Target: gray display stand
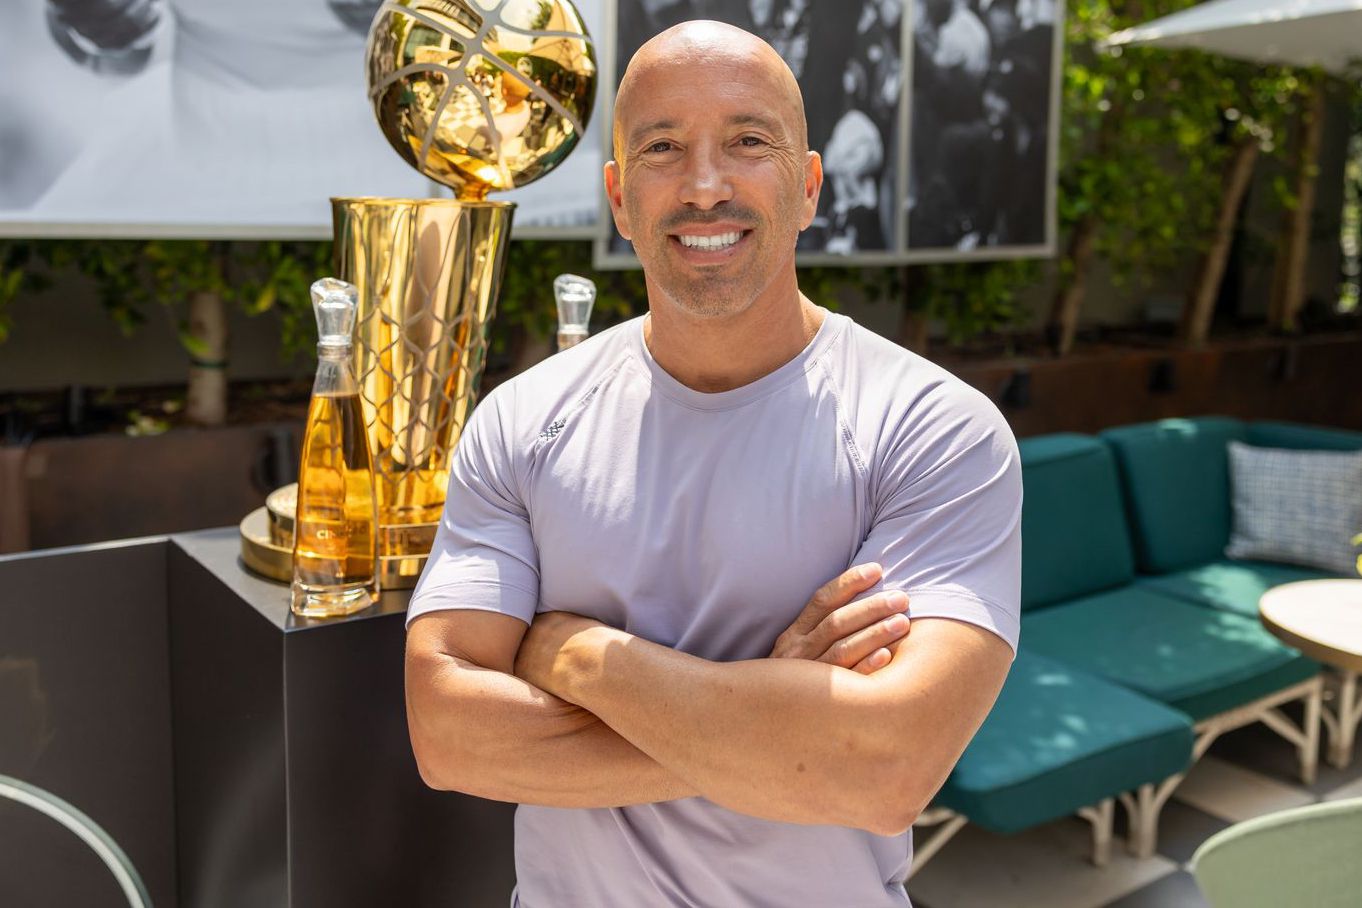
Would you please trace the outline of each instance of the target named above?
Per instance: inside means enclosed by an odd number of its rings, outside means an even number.
[[[7,664],[32,667],[10,675],[15,695],[0,701],[0,737],[14,754],[0,772],[31,782],[75,805],[121,846],[157,906],[505,906],[513,886],[512,806],[426,789],[417,773],[407,737],[402,672],[406,592],[386,593],[377,608],[328,623],[295,618],[287,609],[288,588],[253,576],[240,565],[235,528],[128,543],[0,557],[0,684]],[[73,835],[29,808],[0,801],[0,891],[24,895],[12,905],[127,905],[108,871]]]

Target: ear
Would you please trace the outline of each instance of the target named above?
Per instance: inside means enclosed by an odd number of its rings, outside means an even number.
[[[808,151],[804,171],[804,189],[803,208],[800,227],[801,231],[809,227],[817,211],[819,198],[824,177],[820,154],[815,151]]]
[[[604,179],[605,189],[617,231],[625,240],[632,240],[630,233],[627,213],[624,208],[622,198],[622,187],[621,172],[618,164],[614,159],[606,163],[604,167]]]

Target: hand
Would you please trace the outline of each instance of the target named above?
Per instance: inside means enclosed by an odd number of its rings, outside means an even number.
[[[793,658],[825,662],[868,675],[889,664],[892,658],[890,647],[908,634],[910,622],[905,613],[909,598],[900,591],[886,591],[853,602],[853,597],[878,583],[882,577],[882,569],[877,563],[852,567],[817,591],[794,622],[777,640],[770,658]]]
[[[514,675],[546,692],[557,694],[555,673],[560,681],[566,668],[563,648],[573,635],[593,627],[604,626],[600,622],[569,612],[550,611],[537,614],[521,642],[515,660]]]

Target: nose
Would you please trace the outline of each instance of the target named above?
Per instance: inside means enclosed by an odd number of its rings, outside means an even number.
[[[696,147],[688,155],[678,200],[688,206],[703,210],[709,210],[733,198],[732,182],[721,149],[707,147]]]

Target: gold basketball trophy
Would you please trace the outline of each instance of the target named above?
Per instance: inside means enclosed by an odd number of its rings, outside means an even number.
[[[454,190],[456,199],[337,198],[331,201],[338,276],[358,287],[355,365],[374,470],[377,499],[381,589],[414,587],[431,548],[445,500],[451,454],[476,398],[509,241],[514,203],[487,200],[488,193],[524,186],[553,170],[574,149],[589,121],[598,72],[593,43],[570,0],[389,0],[372,23],[365,55],[369,93],[380,128],[397,152],[424,175]],[[290,580],[295,486],[285,486],[241,522],[242,558],[248,567],[276,580]]]

